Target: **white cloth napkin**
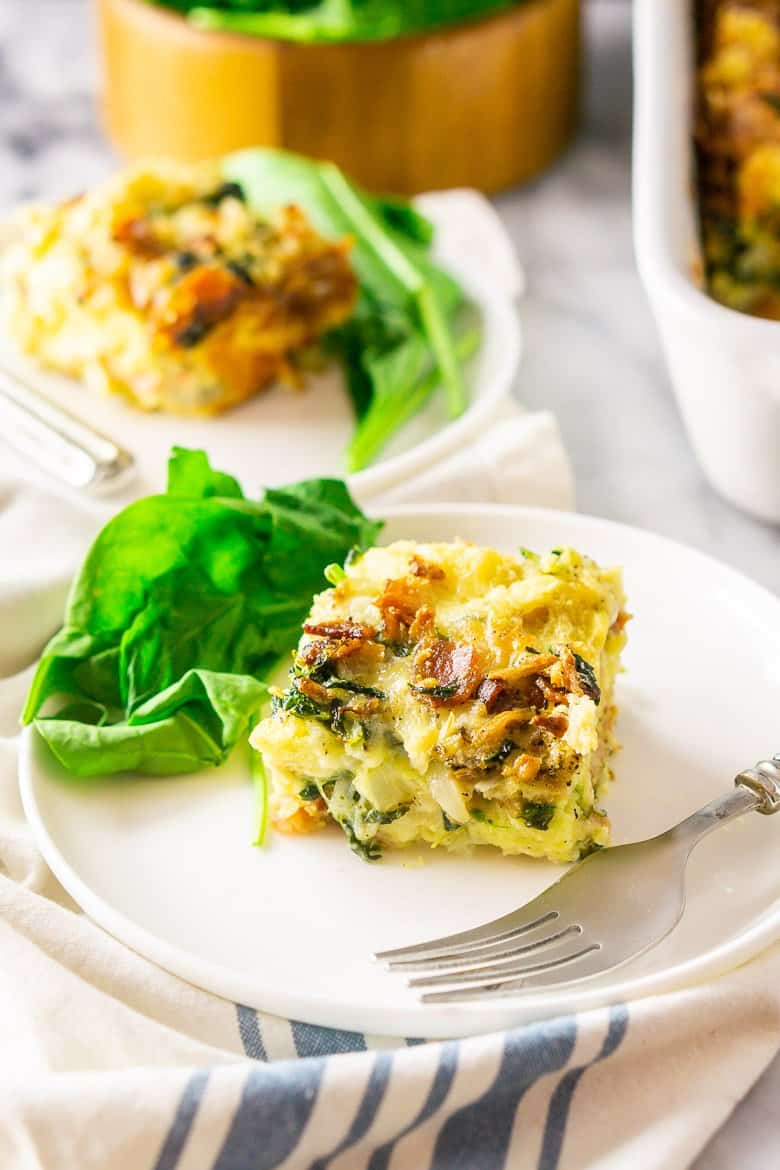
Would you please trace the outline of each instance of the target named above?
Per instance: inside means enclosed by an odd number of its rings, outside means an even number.
[[[569,510],[574,506],[574,484],[569,461],[564,449],[555,417],[549,412],[526,413],[518,405],[505,405],[497,420],[471,442],[428,470],[384,493],[380,499],[386,503],[472,502],[514,504]],[[382,507],[371,500],[369,505],[375,510]]]

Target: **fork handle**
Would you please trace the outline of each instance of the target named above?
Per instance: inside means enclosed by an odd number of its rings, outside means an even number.
[[[4,440],[50,475],[71,487],[97,492],[110,491],[123,484],[133,468],[134,460],[132,455],[112,440],[43,396],[19,376],[0,367],[0,434]]]
[[[744,770],[736,776],[734,789],[706,805],[669,831],[669,835],[686,843],[690,849],[703,837],[726,822],[753,810],[768,816],[780,810],[780,752],[768,760],[761,761],[753,768]]]

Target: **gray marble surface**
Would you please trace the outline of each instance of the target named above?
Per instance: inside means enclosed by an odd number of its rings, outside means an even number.
[[[712,492],[694,461],[681,426],[650,312],[636,274],[631,247],[630,178],[631,87],[629,8],[618,0],[590,0],[588,11],[588,77],[585,123],[577,143],[548,175],[522,190],[502,195],[497,203],[527,270],[529,290],[522,309],[528,348],[517,391],[526,404],[556,411],[575,467],[579,509],[644,526],[694,545],[742,569],[776,591],[780,589],[780,533],[735,511]],[[87,0],[0,0],[0,210],[22,200],[81,189],[110,169],[113,156],[100,135],[94,106],[95,66]],[[775,1063],[696,1162],[696,1170],[763,1170],[780,1165],[780,1122],[775,1107],[780,1089],[780,1061]]]

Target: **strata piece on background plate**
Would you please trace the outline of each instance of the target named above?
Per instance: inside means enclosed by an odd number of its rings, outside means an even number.
[[[248,206],[239,183],[225,183],[218,164],[184,165],[160,162],[124,171],[90,191],[58,205],[32,207],[21,214],[3,262],[3,312],[7,330],[18,346],[47,366],[83,380],[96,391],[118,393],[142,409],[212,415],[246,399],[279,379],[297,384],[295,353],[350,315],[358,288],[349,264],[349,241],[326,241],[314,230],[301,208],[290,204],[263,218]]]
[[[272,824],[281,831],[300,833],[338,822],[355,851],[369,860],[380,856],[382,846],[432,845],[458,850],[478,843],[565,863],[608,841],[610,824],[598,805],[609,780],[615,714],[613,693],[627,618],[619,570],[605,570],[570,548],[539,556],[526,549],[515,557],[465,543],[418,544],[402,541],[348,558],[345,568],[330,567],[334,587],[316,597],[295,656],[288,690],[276,692],[273,712],[255,728],[250,742],[262,755],[269,785]]]

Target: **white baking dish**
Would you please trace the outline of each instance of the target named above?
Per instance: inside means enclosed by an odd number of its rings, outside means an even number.
[[[701,267],[692,143],[694,83],[693,14],[691,0],[635,0],[634,232],[638,266],[658,324],[675,391],[696,454],[711,483],[730,501],[765,520],[780,523],[780,323],[754,318],[719,305],[699,287]]]

